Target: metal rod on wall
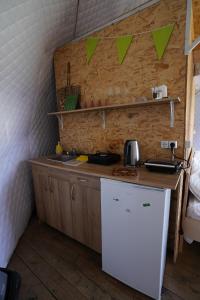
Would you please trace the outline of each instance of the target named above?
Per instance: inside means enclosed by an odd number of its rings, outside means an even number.
[[[106,115],[105,111],[101,111],[100,114],[100,115],[102,119],[102,128],[105,129],[106,127]]]
[[[172,99],[170,102],[170,127],[173,128],[174,128],[174,102]]]
[[[75,39],[76,35],[77,23],[78,19],[79,5],[79,0],[77,0],[76,15],[75,19],[75,23],[73,35],[73,39]]]

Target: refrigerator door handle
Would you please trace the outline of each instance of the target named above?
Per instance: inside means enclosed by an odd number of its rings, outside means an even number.
[[[119,199],[114,197],[113,199],[114,201],[119,202]]]

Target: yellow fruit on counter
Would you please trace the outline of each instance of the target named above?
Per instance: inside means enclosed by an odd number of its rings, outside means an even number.
[[[81,155],[77,157],[76,160],[83,162],[87,162],[88,160],[88,156],[86,155]]]

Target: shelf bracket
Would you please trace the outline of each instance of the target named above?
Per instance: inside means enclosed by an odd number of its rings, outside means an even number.
[[[106,127],[106,113],[103,109],[103,111],[100,111],[100,115],[102,119],[102,128],[105,129]]]
[[[174,102],[172,99],[170,102],[170,128],[174,128]]]
[[[63,123],[63,116],[61,115],[57,115],[58,121],[59,121],[59,125],[61,129],[62,130],[63,130],[63,126],[64,128]]]

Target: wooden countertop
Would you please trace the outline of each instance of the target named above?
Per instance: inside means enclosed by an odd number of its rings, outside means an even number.
[[[34,160],[30,160],[31,164],[39,165],[59,170],[71,172],[80,174],[93,176],[98,177],[102,177],[110,179],[122,181],[135,184],[148,186],[158,188],[167,188],[172,190],[176,190],[180,177],[180,173],[172,174],[168,174],[152,172],[148,171],[144,166],[137,168],[137,176],[112,176],[112,170],[118,167],[122,167],[122,164],[116,164],[109,166],[103,166],[101,165],[84,163],[78,166],[70,166],[59,162],[55,162],[47,159],[47,157],[42,157]]]

